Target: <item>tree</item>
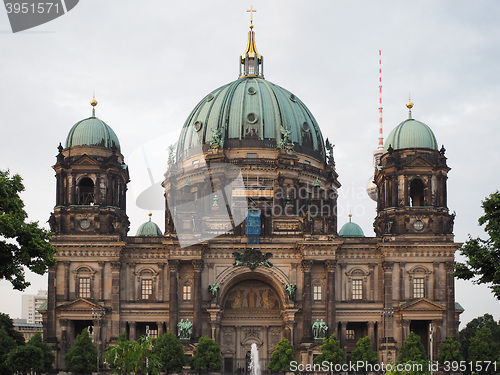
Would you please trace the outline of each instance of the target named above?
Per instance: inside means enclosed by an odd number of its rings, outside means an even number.
[[[371,341],[368,336],[358,340],[356,344],[356,348],[351,354],[351,362],[355,362],[362,361],[362,362],[374,365],[378,363],[378,356],[377,352],[373,351]]]
[[[24,222],[27,218],[23,202],[19,195],[24,189],[20,175],[9,176],[9,171],[0,171],[0,278],[10,281],[15,290],[23,290],[31,284],[25,280],[24,266],[33,272],[42,275],[50,268],[56,265],[56,261],[54,257],[56,250],[49,242],[50,232],[38,227],[38,222]]]
[[[475,278],[474,282],[478,284],[488,284],[497,299],[500,299],[500,192],[498,191],[491,195],[482,202],[482,207],[485,214],[478,219],[479,225],[485,225],[484,231],[488,234],[489,238],[486,240],[469,236],[469,240],[460,248],[461,254],[466,257],[465,263],[456,263],[454,275],[458,278],[468,280]]]
[[[26,373],[27,374],[41,367],[43,360],[43,354],[41,349],[33,345],[23,345],[17,347],[9,352],[6,360],[6,364],[9,369],[14,372],[19,372],[22,374]]]
[[[453,337],[453,334],[449,335],[439,347],[439,354],[436,358],[439,364],[443,364],[447,361],[451,363],[452,362],[459,362],[464,360],[464,356],[462,354],[460,350],[460,342]]]
[[[268,369],[274,372],[282,371],[286,372],[290,372],[290,364],[295,358],[295,350],[287,338],[283,338],[277,345],[271,356],[270,362],[268,364]]]
[[[489,329],[492,334],[493,341],[500,346],[500,327],[491,314],[485,314],[481,317],[478,317],[470,321],[466,326],[466,327],[459,332],[459,339],[461,347],[461,352],[467,362],[471,360],[469,355],[469,351],[470,343],[473,337],[474,337],[478,330],[485,326]]]
[[[220,370],[222,367],[222,361],[221,356],[220,347],[215,341],[210,338],[206,337],[201,337],[196,347],[196,351],[194,355],[191,360],[191,367],[196,370],[200,371],[201,370]]]
[[[161,364],[160,369],[166,372],[167,375],[172,372],[181,372],[185,364],[184,351],[183,347],[179,340],[179,338],[170,332],[168,332],[160,337],[156,342],[153,350]]]
[[[151,337],[147,339],[143,336],[137,341],[130,341],[126,339],[125,333],[120,334],[116,345],[106,348],[105,355],[106,362],[110,368],[112,374],[118,374],[127,375],[132,373],[139,374],[158,374],[161,364],[157,356],[153,351],[152,339]]]
[[[0,313],[0,327],[4,327],[5,330],[8,335],[15,341],[16,345],[23,345],[25,344],[25,340],[23,335],[14,328],[14,326],[13,321],[8,314]]]
[[[325,337],[321,346],[321,351],[322,353],[314,358],[314,364],[320,364],[325,361],[329,362],[331,367],[331,365],[335,366],[337,364],[344,364],[345,362],[344,351],[340,347],[340,341],[336,340],[336,336],[334,332],[334,334],[327,338]]]
[[[14,339],[9,335],[4,327],[0,325],[0,375],[11,375],[12,373],[9,368],[6,364],[7,357],[10,351],[16,348],[16,343]]]
[[[40,373],[48,373],[52,368],[53,362],[54,364],[55,357],[50,346],[43,342],[41,334],[38,332],[28,341],[27,345],[38,347],[42,353],[42,360],[39,366],[35,367],[33,371]]]
[[[73,344],[66,354],[64,358],[66,362],[66,371],[70,371],[79,374],[89,374],[96,371],[97,350],[92,342],[87,329],[84,329],[75,339]]]
[[[410,333],[404,342],[400,350],[400,354],[398,358],[398,363],[406,363],[409,361],[418,361],[418,362],[427,360],[427,356],[424,348],[422,344],[419,336],[413,332]]]
[[[485,326],[484,326],[478,330],[475,335],[470,341],[469,354],[469,361],[472,361],[473,365],[477,371],[474,372],[489,373],[493,373],[494,369],[491,365],[487,371],[484,372],[480,369],[477,368],[477,363],[481,364],[487,361],[494,362],[498,358],[499,354],[498,346],[493,340],[492,334],[490,330]]]

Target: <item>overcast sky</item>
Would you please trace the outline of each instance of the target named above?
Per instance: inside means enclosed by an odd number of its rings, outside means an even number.
[[[254,0],[257,50],[264,56],[265,78],[291,91],[305,103],[315,116],[324,135],[336,145],[334,151],[340,183],[339,224],[345,223],[350,209],[367,236],[373,236],[374,204],[364,191],[373,171],[372,154],[377,145],[378,129],[378,50],[382,49],[384,136],[407,117],[406,103],[410,92],[414,104],[413,117],[432,127],[440,146],[444,144],[450,168],[448,186],[450,211],[456,211],[455,232],[457,243],[483,233],[476,220],[482,215],[481,200],[499,188],[500,139],[498,122],[500,95],[500,3],[492,0],[454,1],[326,1]],[[136,207],[135,197],[153,183],[160,182],[166,165],[167,147],[174,142],[186,118],[198,102],[213,89],[237,79],[239,68],[237,58],[246,48],[250,2],[229,0],[172,2],[163,0],[136,2],[117,0],[82,0],[74,9],[58,19],[28,31],[12,34],[6,12],[0,9],[0,168],[22,175],[26,188],[22,196],[30,219],[45,225],[55,202],[54,164],[59,142],[64,144],[67,133],[76,122],[91,115],[90,101],[94,90],[98,103],[95,114],[113,128],[119,138],[132,180],[129,186],[128,207],[132,236],[147,217],[147,211]],[[486,287],[476,286],[469,282],[456,281],[456,299],[466,310],[461,319],[463,324],[487,312],[500,319],[500,304]],[[15,318],[21,316],[21,293],[12,291],[9,283],[0,281],[0,310]],[[30,275],[33,285],[26,292],[33,294],[47,287],[47,278]],[[163,229],[163,214],[153,210],[153,218]],[[148,177],[147,168],[151,169],[154,182]]]

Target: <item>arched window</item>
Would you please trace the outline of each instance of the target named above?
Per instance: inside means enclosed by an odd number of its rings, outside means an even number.
[[[83,177],[78,183],[78,204],[81,205],[93,205],[94,203],[94,183],[92,179],[87,177]]]
[[[421,179],[413,179],[410,184],[410,190],[411,206],[414,207],[423,206],[424,204],[424,185]]]
[[[82,298],[89,299],[93,298],[92,292],[94,281],[94,276],[95,272],[91,268],[86,266],[83,266],[74,271],[75,279],[75,289],[77,297]]]

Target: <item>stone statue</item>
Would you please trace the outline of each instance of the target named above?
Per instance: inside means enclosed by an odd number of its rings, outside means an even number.
[[[223,147],[224,142],[223,131],[220,127],[216,129],[212,129],[213,134],[212,139],[210,143],[210,147],[213,149],[222,149]]]
[[[168,153],[169,151],[168,158],[168,165],[174,164],[175,163],[174,150],[174,145],[170,145],[168,148]]]
[[[297,289],[297,284],[290,284],[285,286],[285,290],[288,294],[288,298],[290,302],[291,301],[295,302],[296,293]]]
[[[322,318],[320,322],[319,319],[316,319],[316,323],[315,321],[312,326],[313,334],[314,339],[322,339],[326,337],[327,333],[328,327]]]
[[[328,155],[327,156],[328,160],[328,164],[333,165],[334,165],[333,148],[336,146],[332,144],[331,144],[328,138],[327,138],[325,143],[325,147],[328,151]]]
[[[215,303],[219,292],[220,286],[220,285],[214,283],[213,285],[211,284],[208,285],[208,289],[211,297],[211,302]]]
[[[293,147],[293,143],[292,143],[290,135],[291,135],[291,131],[288,127],[286,128],[282,126],[281,127],[281,131],[282,137],[279,143],[278,144],[278,148],[284,150],[291,150]]]
[[[187,318],[185,322],[182,318],[181,321],[177,324],[178,328],[178,335],[180,339],[184,339],[188,340],[191,339],[192,332],[192,328],[193,324]]]

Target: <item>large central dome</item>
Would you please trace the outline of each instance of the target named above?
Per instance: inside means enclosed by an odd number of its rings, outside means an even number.
[[[200,151],[200,147],[205,151],[215,143],[221,148],[227,149],[244,148],[280,148],[286,143],[287,149],[310,156],[320,161],[325,162],[325,152],[324,141],[318,125],[312,114],[302,101],[289,91],[264,79],[263,74],[263,57],[257,51],[255,44],[255,33],[251,29],[249,32],[247,49],[241,57],[240,78],[213,91],[201,100],[188,117],[183,127],[177,147],[177,159],[182,160]]]
[[[220,129],[224,141],[223,148],[256,147],[274,148],[278,147],[286,129],[290,132],[289,136],[294,151],[308,155],[322,161],[325,159],[324,142],[318,125],[309,109],[292,93],[260,77],[243,76],[242,78],[221,87],[208,94],[193,110],[186,121],[182,130],[177,150],[178,159],[188,158],[190,149],[199,149],[200,145],[210,145],[215,133]]]

